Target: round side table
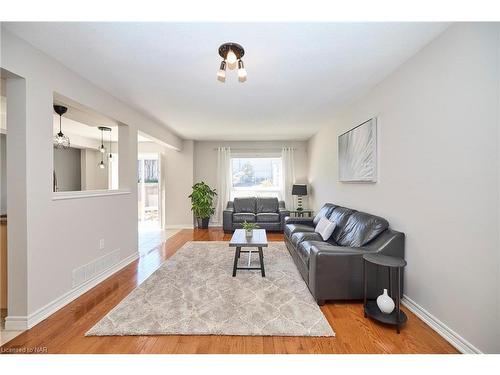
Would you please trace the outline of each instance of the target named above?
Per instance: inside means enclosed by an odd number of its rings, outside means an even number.
[[[400,332],[400,326],[407,321],[407,315],[400,309],[401,281],[401,269],[405,267],[407,263],[404,259],[380,254],[363,254],[363,274],[364,296],[364,316],[369,317],[380,322],[391,325],[396,325],[398,335]],[[376,300],[367,300],[367,271],[366,262],[380,266],[384,266],[388,268],[389,278],[389,293],[392,297],[392,286],[391,277],[393,269],[397,271],[397,292],[395,300],[395,308],[393,312],[389,314],[386,314],[381,311],[378,306]]]

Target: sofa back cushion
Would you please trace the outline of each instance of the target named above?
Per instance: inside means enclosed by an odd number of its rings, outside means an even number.
[[[247,197],[243,198],[235,198],[234,201],[234,212],[237,213],[255,213],[256,211],[256,199],[255,197],[251,197],[245,198]]]
[[[366,244],[375,238],[389,227],[389,223],[383,218],[362,212],[354,212],[349,217],[336,242],[341,246],[360,247]]]
[[[278,199],[274,197],[259,197],[256,199],[257,213],[276,213],[278,212],[279,204]]]
[[[336,206],[335,205],[330,203],[325,203],[327,204],[323,205],[316,215],[313,220],[314,226],[316,226],[319,222],[322,217],[328,218],[328,217],[332,211]]]
[[[333,233],[330,239],[337,243],[343,232],[345,226],[349,218],[352,214],[357,211],[344,207],[338,206],[333,210],[328,217],[329,220],[335,223],[335,228]]]

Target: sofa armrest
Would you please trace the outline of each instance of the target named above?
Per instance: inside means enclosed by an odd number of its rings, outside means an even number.
[[[226,231],[231,231],[233,227],[233,216],[234,210],[232,201],[229,201],[226,208],[223,212],[223,230]]]
[[[285,220],[285,224],[300,224],[307,225],[313,227],[314,227],[313,218],[307,217],[286,217]]]
[[[324,244],[311,246],[309,261],[309,288],[314,297],[319,300],[332,298],[337,299],[363,299],[363,255],[369,253],[377,253],[404,258],[404,246],[405,234],[388,229],[368,244],[362,247],[347,247]],[[389,275],[387,267],[379,267],[367,264],[367,290],[368,298],[376,298],[382,289],[388,287],[387,282]],[[397,285],[397,273],[391,273],[392,286]],[[404,289],[402,282],[400,293],[402,297]]]
[[[285,219],[290,216],[290,211],[285,208],[281,208],[280,206],[278,213],[279,211],[279,217],[281,229],[281,231],[283,231],[285,227]]]
[[[399,257],[404,259],[405,255],[405,233],[395,231],[391,229],[387,229],[376,238],[361,248],[367,250],[371,252],[379,253],[385,255]]]
[[[309,264],[309,281],[308,285],[311,292],[315,299],[319,300],[330,299],[343,299],[362,298],[362,263],[363,265],[362,255],[369,252],[360,248],[343,247],[324,243],[318,246],[313,245],[310,249]]]

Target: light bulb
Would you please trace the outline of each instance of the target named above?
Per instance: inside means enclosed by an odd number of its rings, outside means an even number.
[[[245,82],[247,78],[247,73],[242,60],[239,60],[238,63],[238,78],[240,82]]]
[[[99,168],[102,169],[106,168],[105,167],[105,165],[103,161],[102,160],[99,164]]]
[[[236,63],[237,61],[237,57],[234,52],[230,49],[227,54],[226,59],[227,63],[230,65],[232,65]]]
[[[221,82],[225,82],[225,71],[221,70],[219,70],[217,74],[217,79]]]
[[[217,73],[217,79],[221,82],[225,82],[225,76],[226,62],[224,61],[222,61],[220,65],[220,68],[218,72]]]
[[[106,151],[105,147],[102,145],[101,145],[99,150],[100,150],[101,153],[105,153]]]
[[[243,83],[244,82],[247,80],[247,76],[246,71],[245,69],[242,69],[238,71],[238,78],[239,82]]]

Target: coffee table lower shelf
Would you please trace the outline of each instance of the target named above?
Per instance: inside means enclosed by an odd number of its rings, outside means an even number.
[[[400,326],[407,322],[407,317],[405,313],[401,310],[399,312],[399,322],[398,319],[398,313],[396,308],[391,314],[382,313],[377,304],[375,300],[368,300],[364,309],[365,315],[375,320],[385,324],[394,325],[398,326],[398,331]]]

